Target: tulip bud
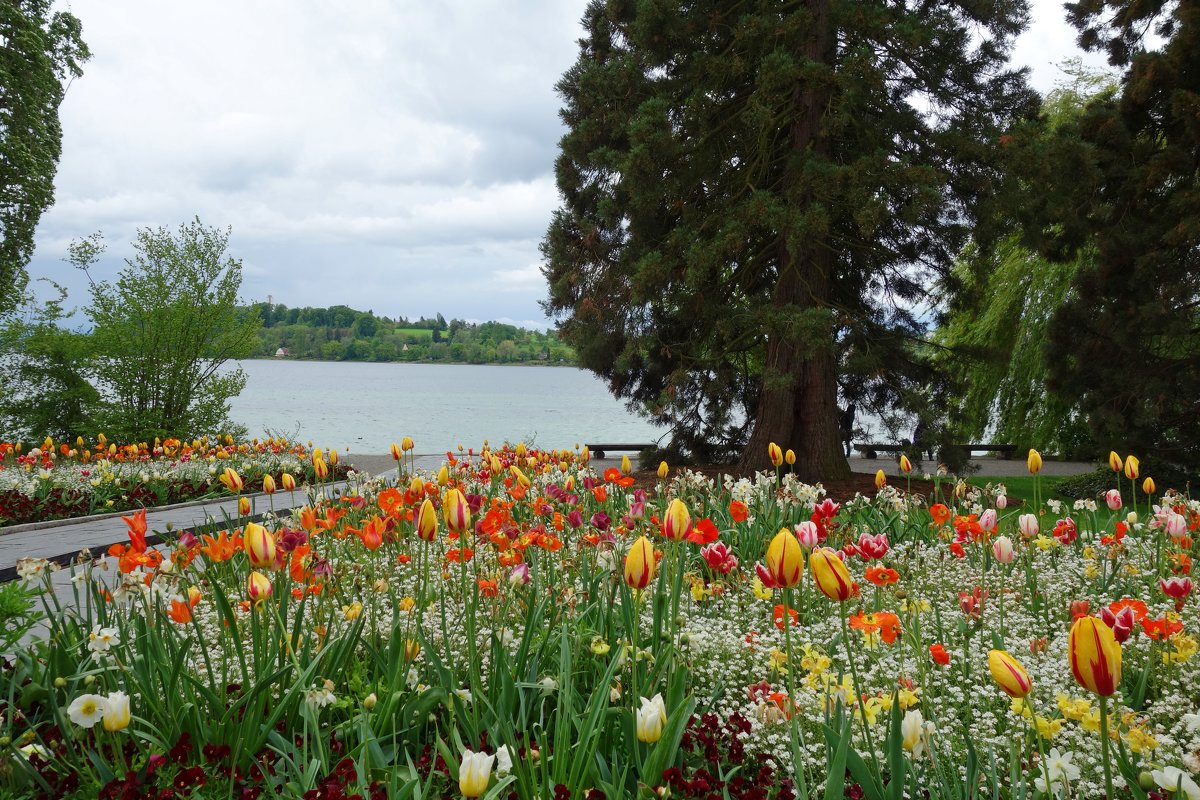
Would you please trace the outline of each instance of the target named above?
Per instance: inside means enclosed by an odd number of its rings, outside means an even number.
[[[421,509],[416,515],[416,536],[422,541],[431,542],[438,537],[438,512],[433,506],[433,500],[425,497],[425,503],[421,503]]]
[[[805,550],[810,550],[817,546],[820,542],[820,530],[814,522],[807,520],[795,526],[796,539]]]
[[[247,594],[250,601],[256,605],[260,604],[272,595],[273,591],[273,587],[269,578],[261,572],[254,571],[249,574],[247,581]]]
[[[1037,517],[1033,514],[1022,514],[1018,519],[1018,527],[1023,537],[1028,539],[1036,537],[1039,532],[1039,525]]]
[[[289,473],[284,472],[281,476],[280,484],[283,489],[289,492],[293,492],[296,488],[295,478]]]
[[[796,455],[794,451],[790,448],[786,450],[784,457],[785,462],[790,466],[794,466],[796,462]]]
[[[1014,553],[1013,542],[1006,536],[1001,536],[993,541],[993,554],[996,561],[1003,564],[1011,564],[1014,559]]]
[[[632,473],[632,466],[628,455],[623,455],[620,468],[622,474],[627,476]]]
[[[1116,489],[1110,489],[1105,494],[1105,499],[1107,507],[1113,511],[1119,510],[1122,506],[1122,497],[1120,491]]]
[[[378,700],[376,693],[370,693],[363,701],[363,706],[365,710],[370,711],[376,707]]]
[[[423,479],[418,476],[414,476],[410,482],[408,491],[414,498],[424,495],[425,485]]]
[[[437,477],[437,482],[440,487],[445,487],[449,482],[449,475],[447,466],[443,465],[439,470]]]
[[[490,779],[493,764],[496,758],[495,754],[477,753],[470,750],[464,750],[459,770],[459,780],[460,790],[465,798],[478,798],[486,792]]]
[[[681,541],[686,538],[691,529],[692,525],[690,514],[685,504],[680,499],[676,498],[670,502],[666,511],[663,526],[663,531],[666,538],[676,541]]]
[[[995,505],[997,510],[1002,510],[1006,509],[1008,501],[1006,495],[998,495],[995,500]]]
[[[1114,451],[1110,451],[1108,458],[1108,462],[1111,470],[1117,473],[1121,472],[1123,468],[1123,463],[1118,454]]]
[[[323,458],[315,458],[313,463],[314,472],[318,480],[324,480],[329,475],[329,469],[327,464]]]
[[[772,442],[768,444],[768,455],[772,465],[777,468],[782,465],[784,457],[781,448],[776,443]]]
[[[912,472],[913,466],[907,455],[901,454],[899,461],[899,468],[902,473],[908,474]]]
[[[515,465],[509,468],[513,476],[516,480],[519,486],[526,489],[530,488],[531,482],[529,478]]]
[[[413,661],[419,654],[421,649],[420,642],[414,639],[406,639],[404,647],[403,656],[405,661]]]
[[[657,477],[661,480],[665,480],[669,473],[669,466],[665,460],[661,461],[657,471]]]
[[[813,550],[809,561],[810,571],[819,590],[830,599],[841,603],[858,594],[858,586],[852,579],[846,566],[833,549],[821,547]]]
[[[458,488],[451,488],[446,493],[443,499],[443,517],[449,530],[460,535],[470,530],[471,516],[470,508],[463,493]]]
[[[1167,514],[1164,527],[1167,534],[1174,539],[1179,539],[1186,535],[1188,531],[1187,521],[1182,515],[1172,511]]]
[[[1140,463],[1139,459],[1132,455],[1128,455],[1125,460],[1124,469],[1125,476],[1132,481],[1139,477]]]
[[[997,513],[995,509],[986,509],[980,516],[979,521],[980,527],[985,531],[991,533],[996,529],[998,521],[997,517]]]
[[[876,473],[875,478],[875,487],[880,491],[886,484],[886,476],[883,470],[879,469]]]
[[[274,536],[263,526],[257,523],[249,523],[245,528],[243,535],[243,548],[252,566],[258,568],[274,567],[276,559],[276,544]]]
[[[220,482],[231,492],[240,493],[244,487],[243,481],[239,474],[231,467],[226,467],[219,478]]]
[[[244,496],[238,496],[238,512],[240,516],[248,516],[251,511],[251,506],[249,498]]]
[[[402,449],[407,452],[412,450],[416,447],[414,441],[411,437],[406,436],[402,438],[401,445]]]
[[[661,694],[656,694],[653,699],[641,698],[641,706],[637,712],[636,727],[636,732],[638,740],[645,743],[653,743],[660,740],[667,718],[665,705]]]
[[[394,460],[400,461],[402,457],[402,451],[400,447],[397,443],[393,442],[390,446],[390,453]]]
[[[338,454],[336,449],[330,449],[330,455],[328,460],[329,466],[337,466],[339,459]]]
[[[277,488],[275,478],[269,473],[264,475],[263,480],[263,493],[270,495],[275,493]]]
[[[1068,657],[1074,677],[1083,688],[1102,696],[1111,696],[1120,685],[1122,649],[1112,630],[1099,619],[1092,616],[1082,616],[1075,621],[1068,638]]]
[[[118,691],[110,694],[105,697],[103,716],[103,727],[108,732],[118,732],[129,726],[131,720],[130,703],[130,697],[123,692]]]
[[[654,555],[653,545],[647,537],[643,536],[634,542],[627,554],[625,562],[624,573],[625,582],[633,589],[644,589],[652,582],[655,576],[657,565]]]
[[[590,459],[590,449],[586,444],[582,449],[580,456],[580,461],[586,464]]]
[[[1024,698],[1031,690],[1031,680],[1025,668],[1005,650],[991,649],[988,656],[988,666],[994,680],[1003,691],[1014,698]]]
[[[800,543],[792,532],[783,528],[776,535],[768,547],[765,558],[767,571],[776,585],[782,588],[791,588],[799,583],[803,573],[804,561]]]
[[[1156,486],[1154,481],[1151,477],[1147,477],[1143,482],[1143,491],[1145,495],[1150,496],[1155,494],[1156,490]]]
[[[1037,450],[1030,448],[1027,459],[1027,466],[1028,470],[1031,474],[1035,474],[1039,473],[1042,467],[1042,459],[1039,452]]]

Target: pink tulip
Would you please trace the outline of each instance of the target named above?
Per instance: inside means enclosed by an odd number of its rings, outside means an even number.
[[[805,521],[795,526],[795,535],[802,547],[806,550],[810,550],[817,546],[820,542],[820,531],[817,525],[811,521]]]
[[[1014,559],[1014,552],[1013,543],[1009,537],[1005,536],[1001,536],[994,540],[992,547],[993,554],[997,562],[1004,564],[1011,564]]]
[[[884,557],[890,548],[886,533],[877,534],[873,536],[865,533],[860,536],[858,544],[858,549],[863,558],[867,560],[880,559]]]
[[[1116,511],[1122,508],[1122,497],[1120,491],[1116,489],[1110,489],[1105,494],[1106,504],[1111,511]]]
[[[1037,536],[1039,532],[1039,526],[1037,518],[1034,514],[1022,514],[1018,520],[1018,527],[1023,537],[1028,538],[1032,538]]]
[[[981,515],[979,519],[979,524],[982,529],[987,532],[992,532],[997,528],[998,516],[996,510],[992,509],[986,509]]]

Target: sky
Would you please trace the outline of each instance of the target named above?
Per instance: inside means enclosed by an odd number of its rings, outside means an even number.
[[[213,0],[187,4],[149,0],[60,0],[56,7],[78,15],[93,55],[62,104],[63,152],[56,179],[56,203],[42,218],[29,274],[65,284],[74,305],[87,303],[86,278],[63,262],[70,240],[101,230],[109,247],[92,276],[111,279],[130,256],[138,228],[175,228],[197,216],[206,225],[231,228],[229,254],[243,262],[242,299],[298,306],[342,304],[388,316],[499,320],[543,329],[549,324],[538,303],[546,297],[538,246],[558,201],[552,169],[562,128],[554,84],[576,58],[585,0],[251,0]],[[1056,65],[1079,52],[1058,0],[1032,0],[1030,28],[1017,43],[1012,61],[1031,67],[1034,87],[1046,92],[1063,76]]]

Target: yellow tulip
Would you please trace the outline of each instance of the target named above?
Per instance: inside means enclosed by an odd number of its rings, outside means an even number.
[[[790,466],[793,466],[796,462],[796,455],[794,451],[790,448],[786,450],[784,457],[785,462]]]
[[[277,487],[276,482],[274,478],[270,473],[263,476],[263,492],[269,495],[276,493]]]
[[[1017,698],[1024,698],[1031,690],[1031,680],[1025,668],[1005,650],[991,649],[988,656],[988,665],[994,680],[1002,690],[1012,697]]]
[[[627,554],[624,569],[624,580],[633,589],[644,589],[652,582],[656,574],[657,564],[655,559],[653,546],[647,537],[643,536],[634,542]]]
[[[881,489],[887,484],[886,476],[883,470],[879,469],[876,473],[875,478],[875,486],[877,489]]]
[[[243,535],[243,548],[252,566],[259,568],[274,567],[276,560],[276,544],[274,536],[263,526],[257,523],[249,523],[245,528]]]
[[[1124,467],[1124,473],[1127,478],[1131,480],[1136,480],[1139,476],[1140,462],[1138,458],[1132,455],[1126,456]]]
[[[397,443],[393,442],[390,446],[390,452],[393,459],[399,461],[402,457],[402,451],[400,447]]]
[[[531,487],[531,481],[515,464],[509,469],[519,485],[523,488],[527,489]]]
[[[447,485],[449,481],[448,467],[444,465],[439,469],[437,476],[437,482],[439,486],[443,487]]]
[[[405,641],[404,652],[404,657],[405,661],[412,661],[419,655],[421,648],[419,641],[414,639],[408,639]]]
[[[338,464],[339,459],[338,454],[336,449],[331,449],[328,461],[329,465],[334,466]]]
[[[1083,688],[1103,696],[1111,696],[1120,685],[1122,650],[1112,630],[1095,616],[1083,616],[1078,619],[1071,628],[1068,641],[1068,657],[1074,677]]]
[[[280,482],[283,489],[290,492],[294,491],[296,487],[295,478],[289,473],[282,473]]]
[[[623,475],[629,476],[632,472],[632,466],[628,455],[623,455],[620,468]]]
[[[587,463],[590,459],[590,449],[586,444],[582,449],[580,456],[581,463]]]
[[[802,578],[804,565],[802,548],[795,535],[789,530],[785,528],[779,531],[768,546],[765,559],[767,572],[778,586],[788,588],[796,586]]]
[[[471,523],[471,513],[470,508],[463,493],[458,488],[452,488],[447,491],[443,501],[443,516],[449,530],[460,535],[468,531]]]
[[[1031,474],[1035,474],[1039,473],[1042,467],[1042,459],[1039,452],[1035,449],[1030,448],[1027,458],[1027,466],[1028,470]]]
[[[241,495],[238,499],[238,512],[240,516],[248,516],[251,511],[251,506],[249,498]]]
[[[1123,462],[1119,455],[1114,451],[1110,451],[1108,458],[1108,462],[1111,470],[1117,473],[1121,472],[1123,468]]]
[[[665,480],[669,473],[669,466],[665,460],[661,461],[657,471],[657,477],[661,480]]]
[[[686,538],[691,529],[692,524],[690,514],[685,504],[680,499],[676,498],[670,502],[666,511],[663,526],[663,531],[666,538],[676,541],[681,541]]]
[[[1156,485],[1152,477],[1147,477],[1143,482],[1143,493],[1149,496],[1155,494],[1156,490]]]
[[[314,473],[319,480],[323,480],[328,477],[329,471],[328,465],[323,458],[317,458],[313,460]]]
[[[906,474],[910,473],[913,469],[913,465],[907,456],[901,453],[899,460],[899,467],[900,471]]]
[[[414,476],[410,482],[409,489],[409,493],[415,497],[423,495],[425,488],[425,484],[422,478],[418,476]]]
[[[437,515],[435,507],[430,498],[426,497],[420,507],[417,517],[416,531],[419,538],[427,542],[431,542],[435,540],[437,532]]]
[[[223,472],[219,477],[220,482],[231,492],[240,493],[244,487],[244,483],[238,472],[231,467],[226,467]]]
[[[103,714],[103,728],[109,732],[117,732],[127,728],[131,721],[130,702],[129,696],[123,692],[117,691],[106,696]]]
[[[524,442],[519,442],[516,447],[515,453],[518,458],[523,459],[527,457],[527,450]]]
[[[465,749],[459,769],[459,780],[460,790],[465,798],[478,798],[486,792],[490,780],[493,763],[496,758],[495,754],[478,753]]]
[[[402,438],[401,446],[404,451],[409,451],[415,448],[415,443],[411,437],[406,436]]]
[[[247,581],[247,594],[249,599],[256,605],[260,604],[272,595],[273,587],[269,578],[261,572],[254,571],[249,574]]]
[[[779,445],[771,441],[768,446],[768,456],[773,466],[777,468],[782,465],[784,458],[783,453]]]
[[[858,594],[858,586],[852,579],[846,566],[833,549],[823,547],[814,549],[809,560],[810,571],[819,590],[828,598],[842,603]]]

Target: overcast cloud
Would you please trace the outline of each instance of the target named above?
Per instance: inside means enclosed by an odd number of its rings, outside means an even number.
[[[231,253],[244,263],[243,298],[297,306],[344,304],[390,316],[502,319],[545,328],[538,301],[545,297],[538,246],[557,201],[552,169],[561,128],[554,84],[575,59],[585,0],[351,0],[216,0],[187,4],[149,0],[77,0],[66,7],[81,18],[93,58],[68,91],[61,111],[65,142],[56,181],[57,203],[42,219],[31,275],[65,282],[76,304],[86,302],[85,281],[62,262],[69,240],[101,229],[110,249],[94,275],[115,276],[139,226],[176,226],[198,215],[205,224],[232,227]],[[1062,76],[1054,65],[1078,52],[1058,1],[1033,0],[1033,25],[1019,43],[1013,60],[1032,67],[1034,84],[1044,92]]]

